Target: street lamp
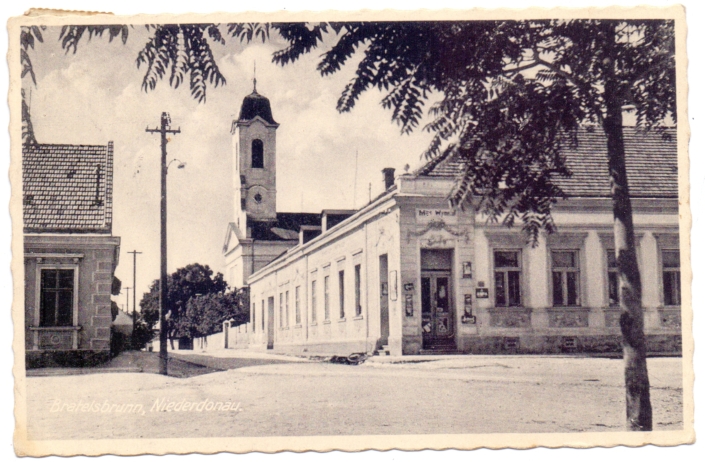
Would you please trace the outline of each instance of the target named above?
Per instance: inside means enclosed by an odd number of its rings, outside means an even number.
[[[176,134],[180,133],[180,129],[173,130],[169,128],[171,123],[170,115],[164,111],[161,116],[161,127],[154,129],[145,128],[147,133],[159,133],[161,136],[161,236],[160,289],[160,350],[159,354],[160,360],[159,373],[167,376],[168,370],[167,333],[166,326],[166,316],[168,309],[167,262],[167,184],[166,180],[168,168],[167,161],[167,153],[166,146],[168,141],[167,134]]]

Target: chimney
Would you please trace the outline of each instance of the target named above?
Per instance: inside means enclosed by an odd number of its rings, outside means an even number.
[[[382,170],[382,172],[384,176],[384,180],[385,190],[387,190],[394,185],[395,179],[394,181],[394,177],[395,169],[393,168],[387,167]]]

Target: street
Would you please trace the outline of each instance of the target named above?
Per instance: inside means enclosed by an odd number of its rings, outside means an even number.
[[[167,377],[145,372],[102,372],[74,375],[31,376],[27,378],[28,435],[30,439],[153,438],[400,434],[521,433],[547,432],[622,431],[624,422],[624,396],[622,360],[595,358],[516,356],[374,357],[358,367],[233,350],[213,353],[173,354],[180,360],[201,368],[201,373],[180,377]],[[683,427],[681,358],[653,358],[648,360],[655,430],[674,430]]]

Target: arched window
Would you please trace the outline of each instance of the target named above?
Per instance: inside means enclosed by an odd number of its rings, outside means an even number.
[[[258,139],[254,139],[252,142],[252,168],[264,168],[264,159],[263,144],[262,140]]]

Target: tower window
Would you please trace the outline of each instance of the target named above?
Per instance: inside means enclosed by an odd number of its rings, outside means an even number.
[[[263,143],[261,139],[256,139],[252,141],[252,168],[264,168],[264,156]]]

